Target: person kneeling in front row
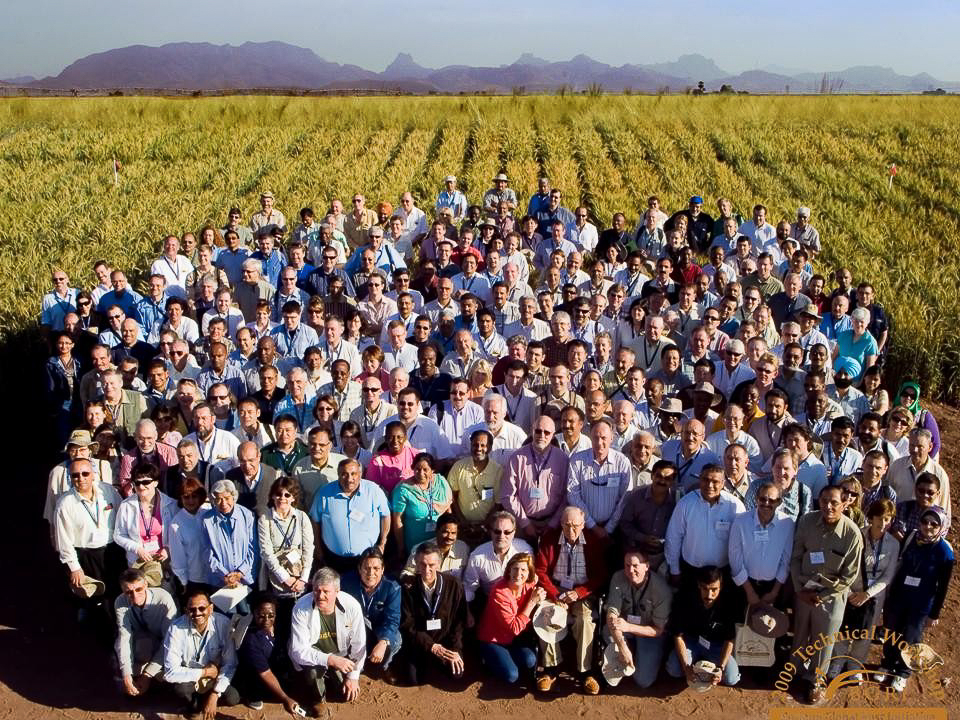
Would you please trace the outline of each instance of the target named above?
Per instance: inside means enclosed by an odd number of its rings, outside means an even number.
[[[293,608],[289,654],[295,669],[299,671],[311,697],[314,716],[320,716],[326,698],[328,684],[335,685],[347,702],[355,701],[359,695],[359,679],[366,653],[366,633],[361,605],[352,597],[340,589],[340,575],[334,570],[325,566],[314,574],[311,581],[313,592],[300,598]]]
[[[211,720],[216,716],[218,706],[235,706],[240,700],[238,692],[231,684],[237,665],[237,655],[232,635],[230,617],[215,612],[207,590],[195,590],[186,595],[185,614],[176,619],[169,627],[164,644],[164,680],[173,686],[174,693],[188,704],[186,714],[191,720]]]
[[[736,685],[740,678],[739,668],[733,656],[734,642],[738,615],[731,591],[723,587],[722,571],[714,566],[707,566],[697,570],[696,588],[681,588],[672,609],[668,631],[673,638],[674,650],[669,657],[666,667],[668,673],[675,678],[686,677],[688,682],[694,682],[694,665],[699,661],[704,660],[712,662],[720,672],[714,676],[714,684]]]

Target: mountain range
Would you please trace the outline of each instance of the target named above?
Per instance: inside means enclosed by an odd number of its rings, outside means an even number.
[[[683,92],[702,81],[707,91],[717,90],[723,85],[753,93],[818,93],[825,82],[831,92],[858,93],[917,93],[940,88],[952,91],[960,90],[960,83],[944,82],[924,73],[912,76],[899,75],[891,68],[875,66],[854,67],[835,72],[818,73],[775,67],[732,74],[721,69],[713,60],[698,54],[681,55],[675,62],[613,66],[580,54],[567,61],[553,62],[525,52],[512,64],[486,67],[451,65],[439,68],[422,67],[408,53],[401,53],[381,72],[325,60],[309,49],[275,41],[217,46],[209,43],[173,43],[157,47],[134,45],[89,55],[70,64],[59,75],[36,79],[29,77],[10,78],[1,82],[31,90],[117,90],[134,89],[148,91],[327,90],[380,91],[414,93],[470,93],[553,92],[562,87],[575,91],[600,88],[614,92]]]

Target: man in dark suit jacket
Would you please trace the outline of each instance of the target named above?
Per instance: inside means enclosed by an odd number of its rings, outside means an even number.
[[[238,491],[237,504],[246,508],[258,516],[266,512],[270,498],[270,489],[278,475],[276,469],[261,463],[261,456],[260,451],[255,442],[242,442],[239,447],[237,453],[238,465],[227,472],[226,477],[234,483]]]
[[[569,506],[563,511],[560,527],[548,530],[541,539],[535,562],[536,573],[540,586],[544,588],[550,601],[566,607],[576,648],[576,668],[583,692],[592,695],[599,694],[599,682],[590,674],[593,660],[593,643],[596,626],[592,616],[596,606],[596,594],[604,588],[608,579],[608,565],[605,554],[610,542],[585,527],[585,516],[580,508]],[[556,677],[557,668],[562,660],[558,643],[540,641],[545,673],[537,679],[537,689],[542,692],[549,691]]]
[[[402,620],[401,625],[403,665],[412,684],[420,686],[431,672],[462,678],[464,669],[463,648],[463,634],[467,619],[467,606],[462,585],[459,580],[448,574],[439,572],[440,562],[440,550],[434,542],[426,542],[418,546],[415,554],[416,574],[405,579],[402,590]]]

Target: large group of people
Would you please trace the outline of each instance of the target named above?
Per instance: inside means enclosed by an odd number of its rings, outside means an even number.
[[[307,207],[291,225],[266,191],[249,223],[232,207],[224,225],[166,237],[138,292],[128,285],[126,269],[98,259],[92,289],[75,289],[63,269],[55,267],[40,319],[53,351],[46,368],[50,429],[65,455],[50,473],[43,514],[80,620],[113,633],[120,690],[134,699],[165,683],[194,716],[212,717],[220,704],[279,702],[291,713],[319,712],[325,699],[356,699],[364,673],[411,685],[484,676],[544,694],[569,679],[590,696],[628,676],[646,689],[666,674],[701,689],[738,683],[757,661],[739,662],[738,639],[746,630],[770,642],[768,664],[790,658],[809,702],[822,701],[826,682],[844,671],[903,691],[911,670],[892,644],[868,672],[869,639],[822,643],[821,637],[883,625],[915,644],[940,616],[952,570],[950,478],[939,463],[941,434],[916,382],[887,383],[883,362],[894,335],[870,281],[820,267],[821,238],[806,207],[773,227],[759,203],[746,219],[723,197],[713,218],[698,195],[670,216],[652,196],[633,231],[621,212],[599,231],[587,207],[566,208],[562,192],[543,178],[524,209],[503,173],[473,206],[448,175],[429,217],[409,193],[371,209],[357,192],[349,211],[335,198],[321,219]]]

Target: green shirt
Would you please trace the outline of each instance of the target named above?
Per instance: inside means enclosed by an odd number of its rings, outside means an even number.
[[[648,570],[646,581],[640,586],[634,586],[627,580],[624,571],[620,570],[614,574],[611,580],[606,607],[608,613],[616,615],[633,624],[662,628],[666,626],[669,617],[672,599],[672,592],[664,579],[655,573]]]
[[[334,654],[338,652],[336,617],[335,612],[327,615],[318,612],[321,628],[317,640],[314,645],[316,649],[324,653],[330,654]]]

